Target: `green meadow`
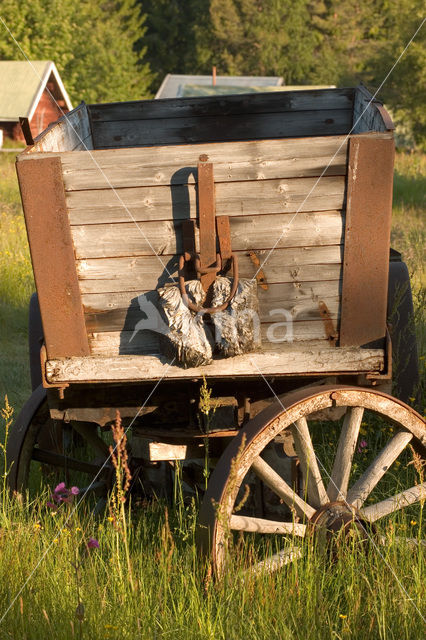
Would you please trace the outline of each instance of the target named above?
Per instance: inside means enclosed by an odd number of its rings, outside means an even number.
[[[94,515],[86,502],[62,503],[56,511],[48,506],[52,486],[30,500],[9,497],[5,484],[8,463],[3,459],[0,498],[0,638],[20,640],[106,639],[241,640],[347,639],[414,640],[424,637],[426,589],[424,577],[424,547],[419,541],[426,537],[422,504],[394,514],[380,531],[386,544],[361,549],[356,542],[342,545],[334,561],[307,537],[303,543],[303,557],[275,574],[243,575],[243,567],[252,554],[251,544],[237,541],[224,579],[219,583],[212,578],[207,561],[199,556],[195,543],[197,501],[183,499],[178,474],[175,479],[175,502],[170,506],[159,500],[132,504],[129,496],[123,509],[113,505],[101,515]],[[15,153],[0,153],[0,394],[2,442],[15,416],[30,393],[27,338],[27,306],[34,286],[14,164]],[[425,231],[426,156],[419,153],[396,154],[392,246],[403,254],[411,275],[423,382],[426,340],[424,309],[426,278],[424,257]],[[393,472],[393,478],[403,485],[408,476],[421,482],[423,469],[414,470],[409,454]],[[381,447],[380,436],[370,440],[370,457]],[[323,452],[327,457],[327,441],[333,438],[333,429],[324,435]],[[418,542],[406,545],[405,537]],[[6,410],[6,395],[12,409]]]

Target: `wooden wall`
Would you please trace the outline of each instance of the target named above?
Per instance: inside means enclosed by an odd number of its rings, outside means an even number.
[[[327,345],[325,328],[319,312],[319,301],[325,302],[336,325],[339,319],[343,238],[347,142],[343,135],[324,138],[256,141],[96,151],[92,154],[77,152],[61,154],[66,199],[75,251],[77,269],[91,351],[95,355],[109,355],[158,352],[158,336],[150,331],[141,331],[131,340],[135,326],[142,317],[137,296],[144,293],[150,301],[154,300],[152,291],[160,285],[173,281],[177,274],[177,255],[182,251],[182,219],[197,217],[196,190],[196,168],[200,155],[208,156],[208,161],[213,163],[216,194],[216,213],[230,215],[232,246],[238,257],[241,277],[254,277],[257,268],[249,255],[253,250],[261,263],[267,258],[263,268],[268,285],[267,290],[259,288],[260,315],[264,343],[271,323],[284,322],[285,317],[274,309],[285,309],[294,319],[293,335],[296,341],[323,340]],[[284,339],[287,330],[284,326],[274,335]],[[273,344],[273,348],[278,351],[283,343]]]

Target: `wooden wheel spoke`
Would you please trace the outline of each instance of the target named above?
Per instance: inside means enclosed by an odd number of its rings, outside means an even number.
[[[245,572],[246,574],[255,575],[263,573],[272,573],[278,570],[284,566],[298,559],[302,556],[302,549],[298,547],[292,547],[287,549],[284,549],[262,561],[258,562]]]
[[[306,530],[306,525],[299,523],[274,521],[260,518],[245,516],[234,515],[231,516],[230,529],[235,530],[256,533],[294,535],[304,537]]]
[[[302,472],[304,478],[307,483],[307,493],[310,504],[317,508],[326,504],[329,502],[328,498],[321,475],[312,442],[306,418],[300,418],[290,427],[294,440],[296,452],[299,458]]]
[[[328,497],[330,502],[346,499],[349,479],[352,463],[354,453],[364,412],[364,408],[360,407],[349,407],[346,412],[339,440],[336,454],[329,484],[327,490]]]
[[[276,471],[259,456],[253,462],[251,467],[258,477],[291,508],[294,508],[299,517],[311,518],[316,510],[298,496],[294,490],[282,479]]]
[[[421,485],[416,485],[392,497],[386,499],[376,504],[369,506],[362,510],[362,515],[371,522],[374,522],[379,519],[418,501],[426,499],[426,483],[422,483]]]
[[[93,463],[73,458],[54,452],[45,450],[38,448],[33,448],[32,459],[39,462],[66,469],[66,468],[91,474],[92,475],[96,475],[100,470],[102,466]]]
[[[348,493],[347,498],[348,503],[360,508],[367,497],[413,437],[410,432],[400,431],[391,439],[364,473],[353,486]]]

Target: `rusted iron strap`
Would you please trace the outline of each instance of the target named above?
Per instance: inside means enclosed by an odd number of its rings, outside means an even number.
[[[217,234],[219,242],[219,246],[220,254],[222,262],[222,270],[227,271],[230,265],[229,262],[232,254],[231,243],[229,216],[216,216],[216,226]]]
[[[61,161],[57,156],[52,158],[18,160],[17,169],[35,279],[39,302],[48,359],[86,356],[90,354],[76,269],[74,251],[66,204],[64,187],[62,178]]]
[[[338,334],[335,328],[328,309],[324,301],[319,301],[319,308],[320,314],[324,322],[325,329],[328,341],[329,340],[334,346],[338,337]]]
[[[342,301],[340,328],[340,346],[361,346],[385,336],[388,278],[394,151],[394,143],[392,134],[381,134],[377,137],[373,134],[353,136],[350,140],[343,266]]]
[[[201,281],[204,290],[207,291],[215,279],[216,275],[216,271],[208,271],[203,274],[203,270],[214,266],[216,262],[216,244],[215,221],[215,199],[213,169],[212,163],[200,162],[198,165],[198,190],[200,241]]]
[[[255,276],[258,283],[262,289],[267,290],[268,286],[267,280],[263,269],[259,268],[261,265],[259,258],[254,251],[250,251],[248,255],[255,266],[257,268]]]

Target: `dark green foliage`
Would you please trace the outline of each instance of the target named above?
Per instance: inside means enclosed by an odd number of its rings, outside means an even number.
[[[1,16],[24,52],[30,59],[53,60],[57,66],[72,101],[77,104],[82,99],[88,102],[117,101],[147,97],[150,80],[149,66],[144,61],[145,48],[140,48],[138,54],[134,49],[134,43],[144,32],[144,18],[134,0],[113,0],[100,3],[90,3],[84,0],[33,0],[29,2],[16,3],[12,0],[1,0]],[[0,40],[0,59],[23,59],[23,54],[1,24],[2,36]]]

